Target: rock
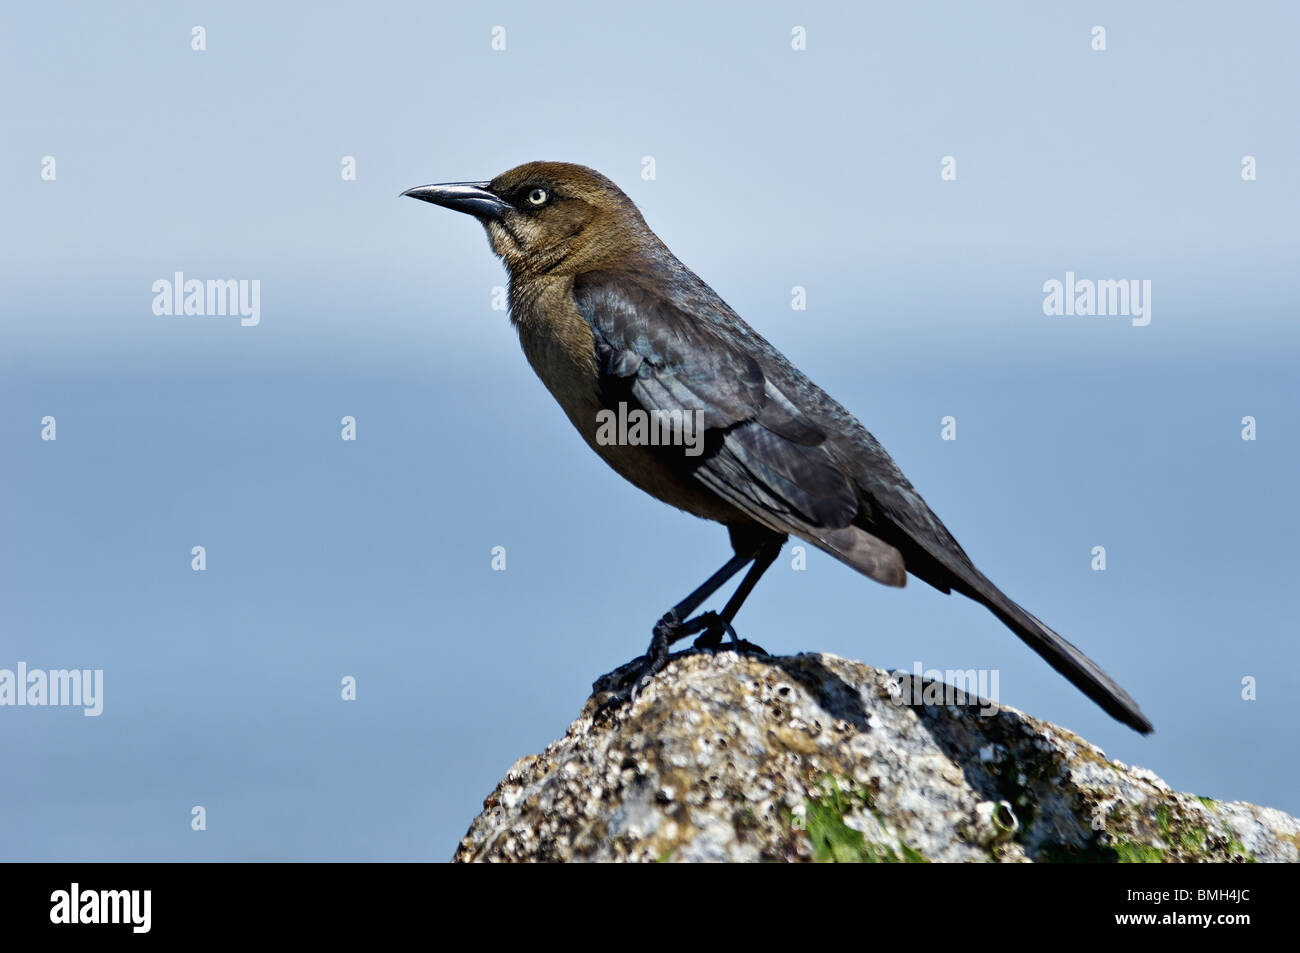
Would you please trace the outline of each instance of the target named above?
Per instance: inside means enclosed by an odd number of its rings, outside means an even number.
[[[634,703],[592,722],[598,698],[631,670],[629,665],[599,680],[579,719],[541,754],[519,759],[488,799],[456,851],[455,861],[805,861],[809,860],[1054,862],[1059,861],[1297,861],[1300,857],[1300,821],[1277,810],[1177,793],[1151,772],[1109,760],[1100,749],[1063,728],[987,702],[910,705],[909,677],[828,655],[771,656],[730,652],[681,652]]]

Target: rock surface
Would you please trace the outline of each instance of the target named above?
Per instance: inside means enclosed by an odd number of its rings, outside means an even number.
[[[909,678],[829,655],[765,656],[731,652],[678,654],[633,704],[592,722],[599,696],[629,670],[627,666],[599,680],[579,719],[540,755],[523,757],[509,770],[460,844],[455,861],[1122,861],[1297,861],[1300,857],[1300,821],[1276,810],[1176,793],[1150,771],[1110,761],[1101,750],[1067,730],[1007,708],[973,700],[968,705],[900,704],[900,681],[913,699]]]

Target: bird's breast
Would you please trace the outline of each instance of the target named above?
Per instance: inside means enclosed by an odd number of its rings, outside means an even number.
[[[727,523],[745,520],[744,516],[690,475],[691,459],[683,456],[682,449],[613,442],[607,440],[608,424],[602,429],[602,411],[618,412],[618,408],[608,406],[603,399],[593,331],[576,307],[570,283],[557,280],[545,285],[511,289],[511,317],[517,328],[525,356],[535,372],[589,446],[618,473],[651,496],[698,516]]]
[[[584,437],[594,433],[600,404],[599,383],[594,337],[591,329],[576,308],[569,283],[559,280],[511,289],[511,315],[518,331],[523,351],[534,371]]]

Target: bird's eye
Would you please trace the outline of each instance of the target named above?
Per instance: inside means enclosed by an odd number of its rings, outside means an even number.
[[[534,188],[527,194],[527,202],[534,207],[539,207],[545,204],[549,200],[550,196],[547,190],[542,188]]]

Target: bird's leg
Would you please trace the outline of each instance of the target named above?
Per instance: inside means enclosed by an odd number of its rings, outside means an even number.
[[[763,544],[754,558],[753,564],[734,593],[720,613],[707,612],[689,621],[681,630],[680,637],[703,629],[703,633],[693,644],[700,648],[716,648],[721,644],[723,633],[729,634],[733,645],[737,647],[748,647],[762,652],[762,649],[740,639],[732,626],[735,616],[762,576],[777,558],[784,543],[784,539]]]
[[[687,618],[710,596],[756,557],[753,553],[738,553],[693,592],[669,610],[654,626],[652,639],[640,666],[636,670],[629,685],[617,692],[600,706],[597,713],[626,701],[633,701],[650,679],[665,666],[669,653],[669,646],[680,637],[678,633]]]

